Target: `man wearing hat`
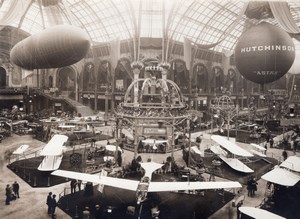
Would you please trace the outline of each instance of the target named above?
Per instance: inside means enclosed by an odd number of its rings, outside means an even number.
[[[85,207],[85,209],[83,211],[83,219],[90,219],[90,211],[89,207]]]
[[[99,204],[95,205],[95,219],[100,219],[101,217],[101,210],[99,205],[97,205]]]

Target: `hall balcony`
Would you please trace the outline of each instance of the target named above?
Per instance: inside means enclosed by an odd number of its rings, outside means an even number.
[[[12,95],[19,94],[26,94],[28,92],[28,88],[26,87],[1,87],[0,90],[0,94],[5,94],[9,95],[14,94]]]

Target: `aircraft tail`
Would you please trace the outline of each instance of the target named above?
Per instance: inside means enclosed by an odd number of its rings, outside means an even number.
[[[146,163],[141,163],[141,167],[145,170],[145,175],[143,176],[146,176],[150,178],[151,180],[152,173],[156,170],[162,167],[163,165],[164,164],[160,164],[155,162],[144,162]]]

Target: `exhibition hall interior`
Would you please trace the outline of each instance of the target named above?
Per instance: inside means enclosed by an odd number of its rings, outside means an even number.
[[[0,218],[11,219],[29,218],[86,219],[252,219],[296,219],[300,217],[300,0],[267,1],[221,0],[0,0]]]

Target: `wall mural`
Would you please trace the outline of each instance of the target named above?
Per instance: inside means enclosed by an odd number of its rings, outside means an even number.
[[[91,62],[87,62],[85,66],[83,71],[82,86],[83,90],[94,90],[95,88],[95,81],[96,83],[95,76],[95,64]]]
[[[62,91],[73,91],[75,88],[75,81],[76,75],[73,69],[68,67],[64,68],[62,68],[58,70],[57,75],[57,88]]]
[[[111,75],[111,63],[107,60],[105,60],[101,62],[98,69],[97,85],[97,89],[100,91],[106,91],[107,87],[111,87],[112,76]]]

